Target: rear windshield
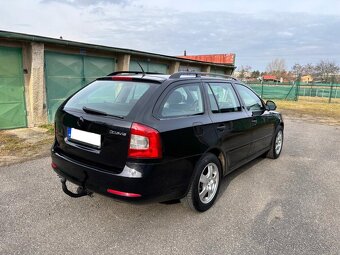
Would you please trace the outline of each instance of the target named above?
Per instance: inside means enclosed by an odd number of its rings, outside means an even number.
[[[66,104],[64,108],[67,108],[81,110],[96,114],[105,114],[120,117],[126,117],[134,106],[150,87],[151,85],[147,83],[124,81],[113,81],[99,80],[92,83],[74,95]]]

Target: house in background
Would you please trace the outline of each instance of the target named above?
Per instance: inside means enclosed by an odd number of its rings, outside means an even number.
[[[313,77],[311,75],[305,75],[301,77],[301,82],[306,83],[314,82],[312,81],[314,80]]]
[[[271,81],[276,82],[281,82],[280,79],[276,78],[278,77],[274,75],[263,75],[261,78],[262,81],[265,82]]]

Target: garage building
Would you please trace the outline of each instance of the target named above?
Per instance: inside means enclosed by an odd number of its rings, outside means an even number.
[[[232,74],[235,68],[234,62],[230,63],[214,63],[139,51],[84,43],[5,31],[0,31],[0,129],[6,129],[24,127],[31,127],[53,122],[55,112],[59,105],[70,95],[96,78],[113,72],[126,70],[135,71],[140,71],[139,62],[145,71],[169,74],[188,68],[192,70],[225,74]]]

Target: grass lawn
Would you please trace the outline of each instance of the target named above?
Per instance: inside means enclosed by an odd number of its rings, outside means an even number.
[[[277,105],[278,109],[277,110],[288,116],[308,119],[323,123],[334,125],[340,125],[340,99],[334,100],[333,98],[334,103],[328,103],[328,99],[324,98],[315,98],[299,97],[299,101],[285,101],[277,100],[275,101]]]

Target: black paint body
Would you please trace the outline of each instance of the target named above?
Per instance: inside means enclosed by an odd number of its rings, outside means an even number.
[[[152,86],[124,119],[120,119],[108,116],[88,114],[82,111],[68,111],[64,109],[65,103],[60,106],[55,116],[56,138],[52,150],[52,160],[58,167],[54,170],[61,176],[74,183],[85,187],[89,190],[117,199],[134,202],[151,201],[165,201],[185,197],[197,162],[206,152],[212,152],[218,156],[221,152],[224,156],[223,173],[225,175],[269,150],[272,144],[276,128],[280,125],[283,127],[283,121],[281,115],[275,111],[264,110],[255,114],[247,111],[235,85],[239,81],[210,78],[204,78],[156,79],[152,76],[144,76],[140,81],[153,82]],[[204,105],[204,114],[198,115],[170,118],[160,118],[158,113],[160,105],[167,94],[177,86],[188,83],[200,83]],[[158,130],[160,134],[162,147],[162,159],[131,159],[127,157],[130,135],[130,128],[133,122],[140,123]],[[241,103],[242,112],[216,113],[211,112],[207,94],[204,88],[204,84],[210,81],[231,83]],[[102,147],[98,149],[67,141],[66,137],[67,127],[72,127],[102,135]],[[141,194],[141,197],[133,198],[112,195],[106,191],[111,188],[120,191]],[[110,133],[110,130],[126,133],[126,137]],[[130,175],[131,168],[137,172],[136,176]]]

